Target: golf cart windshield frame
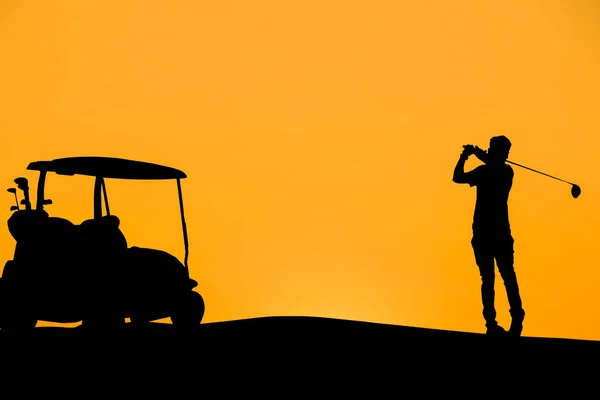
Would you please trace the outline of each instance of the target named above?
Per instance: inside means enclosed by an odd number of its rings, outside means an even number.
[[[187,229],[185,218],[181,185],[181,179],[188,177],[184,172],[174,168],[151,163],[112,157],[90,157],[73,157],[57,159],[50,161],[41,161],[31,162],[26,169],[30,170],[39,171],[39,177],[37,187],[36,210],[42,211],[45,204],[51,204],[45,197],[45,180],[48,172],[54,172],[59,175],[65,175],[69,176],[80,175],[95,177],[94,194],[94,219],[102,218],[102,193],[104,196],[105,206],[108,216],[110,213],[104,179],[147,180],[176,180],[178,193],[185,251],[184,260],[184,265],[189,276],[188,266],[189,248]]]

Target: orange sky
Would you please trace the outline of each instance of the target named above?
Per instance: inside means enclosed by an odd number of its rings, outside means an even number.
[[[514,142],[510,159],[581,185],[581,198],[571,198],[569,185],[517,167],[509,206],[515,244],[515,263],[527,316],[523,335],[600,339],[600,298],[595,236],[600,222],[598,176],[600,83],[600,8],[592,1],[506,0],[502,2],[401,0],[360,2],[335,0],[196,2],[192,1],[34,0],[25,2],[5,1],[0,6],[0,131],[0,181],[9,188],[17,176],[27,176],[33,186],[37,175],[24,169],[30,161],[77,155],[101,155],[131,158],[174,166],[189,174],[183,185],[190,242],[190,268],[207,303],[205,322],[274,315],[313,315],[406,325],[483,332],[478,274],[469,241],[475,190],[451,182],[452,171],[464,143],[487,147],[490,136],[505,134]],[[175,182],[106,182],[113,213],[119,216],[130,245],[157,247],[184,259]],[[77,223],[92,216],[92,179],[51,176],[48,181],[49,212]],[[6,228],[0,230],[0,259],[11,260],[15,243]],[[497,280],[497,308],[501,325],[510,323],[502,282]],[[5,218],[14,199],[5,191]],[[468,160],[468,170],[478,163]]]

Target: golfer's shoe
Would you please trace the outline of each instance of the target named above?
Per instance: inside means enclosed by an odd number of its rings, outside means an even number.
[[[525,312],[523,311],[521,312],[516,314],[512,316],[512,320],[511,325],[508,332],[511,336],[516,337],[520,337],[523,329],[523,321],[525,316]]]
[[[506,334],[506,330],[502,327],[501,326],[496,324],[497,325],[491,325],[487,327],[486,335],[491,336],[499,336],[504,335]]]
[[[508,334],[511,336],[516,337],[520,337],[523,329],[522,321],[520,320],[513,320],[509,329]]]

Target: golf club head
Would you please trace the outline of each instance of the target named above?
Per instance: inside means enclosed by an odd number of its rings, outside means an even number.
[[[578,198],[581,193],[581,189],[578,185],[574,184],[573,184],[571,189],[571,193],[573,197],[574,198]]]
[[[23,177],[19,177],[13,180],[18,185],[19,189],[24,190],[28,190],[28,182],[27,178]]]
[[[8,187],[7,192],[15,194],[16,193],[16,189],[14,188],[9,188]]]

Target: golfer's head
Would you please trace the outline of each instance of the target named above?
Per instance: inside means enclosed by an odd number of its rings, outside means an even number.
[[[499,136],[495,136],[490,139],[490,146],[488,151],[488,155],[494,158],[497,161],[502,162],[507,161],[511,146],[510,140],[505,136],[501,135]]]

